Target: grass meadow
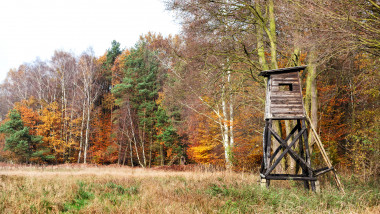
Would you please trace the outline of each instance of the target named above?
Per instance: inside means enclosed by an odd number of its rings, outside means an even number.
[[[294,181],[273,181],[269,189],[260,187],[258,180],[258,173],[242,173],[203,168],[199,167],[186,171],[176,171],[161,169],[147,169],[112,166],[104,167],[77,165],[50,166],[46,167],[7,165],[2,165],[0,169],[0,213],[380,213],[379,179],[375,178],[365,181],[353,175],[340,175],[345,188],[346,194],[340,193],[336,188],[331,177],[325,176],[321,182],[321,193],[315,193],[304,190],[302,184]]]

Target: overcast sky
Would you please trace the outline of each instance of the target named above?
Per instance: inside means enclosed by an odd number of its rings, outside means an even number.
[[[38,57],[42,60],[50,59],[56,49],[71,51],[78,55],[91,46],[97,56],[102,55],[111,45],[112,39],[120,42],[122,47],[128,48],[133,46],[137,41],[140,35],[149,32],[159,32],[166,36],[170,34],[175,34],[180,32],[180,26],[174,21],[174,15],[165,10],[165,6],[162,0],[8,0],[0,2],[0,83],[4,80],[9,69],[16,68],[24,62],[32,62]]]

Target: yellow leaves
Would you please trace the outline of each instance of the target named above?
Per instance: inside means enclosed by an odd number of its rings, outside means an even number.
[[[199,163],[209,163],[213,162],[216,157],[216,156],[212,151],[215,147],[215,145],[200,145],[189,148],[189,152],[191,153],[194,160]]]
[[[158,97],[156,101],[156,104],[160,105],[164,99],[164,92],[158,92]]]
[[[40,123],[37,127],[37,134],[43,136],[43,140],[46,145],[54,154],[58,160],[58,161],[62,161],[65,154],[68,148],[74,147],[79,143],[74,139],[80,135],[80,131],[79,126],[80,128],[81,119],[79,118],[70,121],[69,126],[73,128],[70,131],[72,137],[66,142],[63,137],[62,129],[63,123],[62,112],[59,108],[58,102],[53,102],[43,107],[40,111]]]
[[[112,76],[112,86],[114,86],[121,83],[122,81],[123,74],[125,67],[125,62],[127,58],[130,54],[129,50],[124,50],[121,54],[117,56],[111,68]]]
[[[62,114],[60,110],[59,112],[58,105],[56,102],[53,102],[48,105],[41,110],[41,122],[43,122],[39,125],[39,129],[40,135],[44,136],[48,134],[51,131],[49,130],[54,130],[59,129],[60,126],[62,122]]]
[[[118,57],[121,62],[124,62],[130,54],[130,51],[127,49],[123,51]]]
[[[105,93],[102,104],[103,108],[110,110],[113,108],[115,102],[115,98],[113,94],[111,93],[107,93],[106,95]]]
[[[224,161],[218,157],[224,155],[219,138],[220,137],[219,128],[215,123],[199,115],[194,115],[196,123],[197,123],[195,129],[189,137],[190,144],[187,153],[190,158],[198,163],[218,163]]]
[[[50,152],[45,153],[44,155],[54,155],[58,161],[63,161],[69,148],[74,148],[78,143],[78,137],[80,134],[80,130],[81,118],[71,119],[62,117],[62,111],[56,101],[48,104],[40,102],[32,97],[30,99],[21,101],[21,102],[15,104],[15,109],[20,112],[21,118],[25,126],[29,127],[30,134],[36,136],[41,136],[43,144],[40,144],[41,148],[48,149]],[[67,123],[67,129],[71,135],[63,134],[64,119]],[[32,160],[38,161],[40,157]]]
[[[63,113],[59,110],[57,102],[53,102],[48,105],[41,110],[41,123],[38,127],[38,134],[42,136],[43,136],[43,140],[46,144],[47,142],[48,147],[53,148],[56,152],[61,153],[64,149],[59,146],[64,143],[62,141],[60,138],[61,132],[62,114]]]
[[[104,53],[106,54],[104,54],[97,59],[97,65],[99,65],[99,66],[105,63],[107,59],[107,52]]]

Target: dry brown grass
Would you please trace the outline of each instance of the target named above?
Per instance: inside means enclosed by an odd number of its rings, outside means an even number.
[[[74,213],[322,213],[344,213],[377,212],[379,207],[379,190],[362,190],[350,191],[344,196],[328,185],[326,190],[320,195],[307,192],[300,188],[272,188],[268,190],[259,188],[257,181],[257,175],[246,173],[200,170],[174,172],[169,171],[123,167],[74,166],[68,165],[55,167],[0,166],[0,213],[59,213],[63,212]]]

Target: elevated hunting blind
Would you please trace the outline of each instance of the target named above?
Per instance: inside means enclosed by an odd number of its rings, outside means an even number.
[[[313,135],[318,139],[317,144],[328,167],[316,170],[311,167],[310,151],[308,141],[308,134],[305,122],[308,118],[304,109],[301,84],[299,76],[299,72],[308,66],[293,67],[271,70],[262,71],[259,75],[267,78],[266,98],[265,107],[265,125],[263,137],[263,160],[260,171],[261,182],[269,186],[271,180],[303,180],[305,188],[309,189],[309,182],[313,191],[316,191],[316,186],[317,176],[325,173],[329,171],[334,170],[314,129]],[[277,174],[273,173],[274,169],[287,154],[296,161],[297,166],[302,169],[301,174]],[[296,121],[294,126],[284,139],[272,127],[272,122],[278,120],[289,120]],[[272,138],[280,144],[277,148],[273,148],[272,142]],[[340,183],[334,171],[335,178],[340,189]],[[298,147],[295,145],[298,141]]]
[[[305,69],[307,66],[301,66],[297,67],[287,68],[266,71],[262,71],[260,75],[268,78],[267,84],[266,97],[265,119],[305,119],[305,114],[303,106],[303,102],[301,90],[302,90],[300,81],[299,76],[299,71]]]

